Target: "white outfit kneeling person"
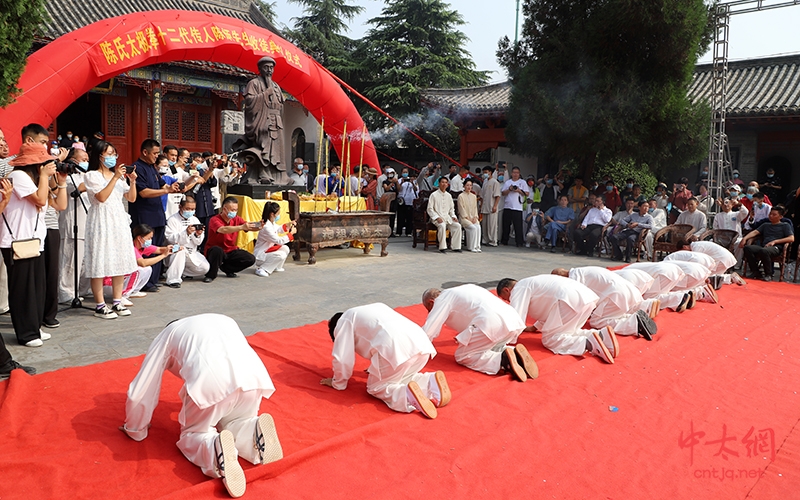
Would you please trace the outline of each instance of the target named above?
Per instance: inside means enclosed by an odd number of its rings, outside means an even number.
[[[653,319],[659,311],[660,303],[658,299],[652,299],[644,300],[638,288],[624,278],[605,268],[594,266],[587,266],[567,270],[563,268],[553,269],[552,274],[569,278],[583,284],[598,295],[599,299],[597,305],[590,318],[590,325],[594,328],[612,327],[616,335],[634,335],[643,337],[647,340],[652,340],[652,336],[656,334],[657,327]]]
[[[618,343],[612,327],[606,327],[600,330],[583,328],[597,305],[599,298],[594,292],[584,285],[576,281],[556,275],[538,275],[518,281],[510,278],[504,278],[497,284],[497,294],[502,299],[508,301],[524,321],[529,317],[535,320],[535,324],[524,331],[533,331],[537,329],[541,332],[543,346],[557,354],[581,356],[587,352],[599,357],[607,363],[614,363],[614,356],[619,351]]]
[[[258,415],[262,398],[268,399],[276,390],[262,361],[250,346],[234,320],[221,314],[202,314],[171,322],[151,343],[138,374],[130,384],[127,395],[125,425],[120,429],[135,441],[142,441],[147,437],[153,412],[158,403],[163,372],[167,370],[183,380],[184,384],[179,393],[182,400],[182,407],[178,417],[181,427],[180,438],[176,444],[187,459],[202,469],[207,476],[221,478],[231,496],[240,497],[245,491],[245,477],[238,460],[239,456],[254,464],[266,464],[280,459],[283,455],[272,417],[267,414]]]
[[[384,304],[377,303],[352,308],[342,313],[337,313],[328,321],[328,330],[334,345],[332,353],[334,377],[320,380],[320,384],[344,391],[353,371],[356,353],[371,362],[368,369],[367,392],[374,397],[382,400],[393,410],[407,413],[416,410],[431,418],[437,418],[437,407],[444,407],[451,400],[451,393],[443,371],[419,373],[437,352],[421,327]]]
[[[473,370],[492,375],[505,371],[510,372],[513,378],[520,381],[538,377],[538,367],[523,344],[518,344],[514,347],[508,346],[515,343],[526,326],[515,310],[508,304],[484,288],[471,284],[467,284],[441,291],[435,288],[425,290],[422,303],[429,313],[423,329],[432,341],[441,333],[442,326],[446,325],[458,332],[455,339],[458,344],[455,354],[456,362]]]
[[[295,222],[291,221],[283,227],[278,226],[277,223],[281,217],[279,204],[269,201],[265,204],[262,214],[263,228],[259,231],[254,250],[256,270],[255,274],[264,278],[275,272],[283,272],[285,262],[290,252],[290,248],[286,245],[293,240],[291,233],[281,236],[278,230],[290,231]]]
[[[670,308],[677,312],[682,312],[693,307],[695,303],[693,292],[677,291],[676,287],[685,280],[685,274],[681,268],[673,262],[638,262],[626,266],[622,271],[641,271],[649,275],[653,280],[647,290],[642,293],[644,299],[650,299],[655,298],[659,300],[661,309]],[[633,283],[638,286],[638,279]]]
[[[439,252],[445,253],[447,248],[446,232],[449,230],[451,234],[451,245],[452,251],[461,253],[461,237],[462,227],[456,217],[453,199],[447,189],[449,185],[449,181],[445,175],[439,179],[439,186],[437,190],[432,192],[429,198],[427,208],[427,213],[432,223],[437,227],[437,234],[439,246]]]
[[[175,288],[180,288],[184,276],[196,278],[203,276],[209,271],[210,266],[204,255],[196,249],[202,244],[204,237],[204,227],[195,215],[196,202],[192,196],[187,195],[180,203],[178,212],[168,218],[165,230],[165,238],[167,243],[171,245],[178,245],[184,248],[184,251],[176,253],[170,256],[166,285]]]

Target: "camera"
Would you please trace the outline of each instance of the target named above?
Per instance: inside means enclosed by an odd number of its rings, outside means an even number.
[[[63,174],[70,174],[78,172],[75,164],[68,162],[64,162],[56,161],[56,172]]]
[[[202,224],[195,224],[194,227],[196,231],[199,231],[204,229],[204,225]]]
[[[184,182],[178,182],[177,184],[180,190],[183,191],[184,191],[186,187],[186,183]]]

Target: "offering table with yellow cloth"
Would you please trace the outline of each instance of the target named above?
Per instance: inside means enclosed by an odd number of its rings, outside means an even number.
[[[262,220],[263,209],[267,201],[274,201],[280,205],[281,223],[288,222],[289,202],[284,200],[266,199],[257,200],[244,195],[230,195],[238,199],[238,215],[246,221],[251,222]],[[333,211],[340,210],[366,210],[366,203],[364,199],[359,197],[343,197],[337,200],[300,201],[300,213],[308,213]],[[247,232],[240,231],[237,238],[237,246],[252,253],[258,236],[256,231]]]

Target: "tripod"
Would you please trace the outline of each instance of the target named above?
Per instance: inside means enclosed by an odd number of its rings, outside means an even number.
[[[84,306],[79,297],[79,283],[80,275],[78,263],[78,212],[79,202],[85,213],[88,213],[88,209],[81,197],[81,193],[78,188],[79,185],[75,182],[72,172],[70,172],[69,177],[75,189],[70,195],[73,199],[74,210],[73,211],[73,229],[72,233],[73,251],[73,287],[74,295],[69,307],[65,308],[64,310],[77,308],[81,308],[94,311],[93,307]]]

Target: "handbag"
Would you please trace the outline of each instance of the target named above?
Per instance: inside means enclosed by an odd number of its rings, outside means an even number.
[[[13,240],[11,244],[12,256],[12,260],[21,260],[33,258],[40,256],[41,239],[37,238],[29,238],[31,239],[17,240]],[[4,214],[2,214],[5,224],[8,229],[10,235],[15,238]],[[34,235],[38,228],[39,218],[37,214],[37,219],[34,231]]]

